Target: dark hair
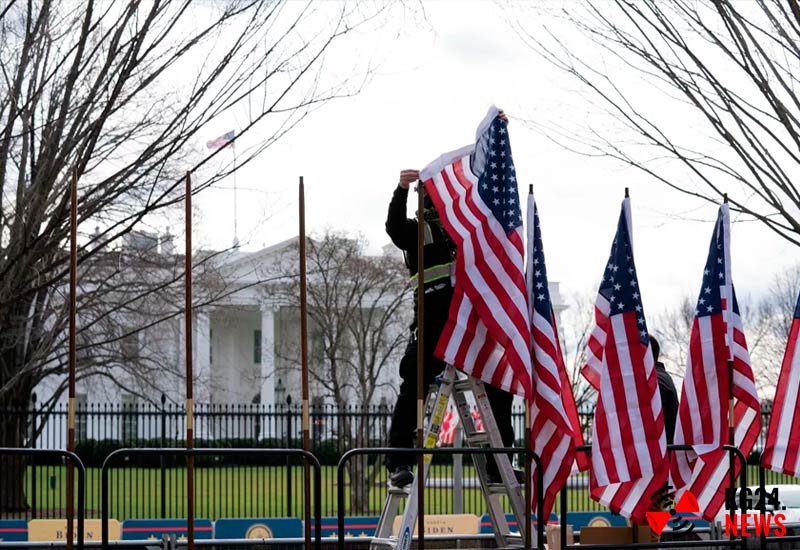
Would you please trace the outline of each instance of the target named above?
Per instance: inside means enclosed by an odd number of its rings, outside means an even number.
[[[654,359],[654,361],[658,361],[659,356],[660,352],[660,346],[657,339],[653,335],[649,335],[650,343]]]

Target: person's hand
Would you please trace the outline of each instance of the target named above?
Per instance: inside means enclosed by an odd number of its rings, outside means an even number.
[[[499,118],[508,124],[509,120],[508,115],[503,112],[505,111],[499,110],[498,115]]]
[[[400,171],[399,186],[405,189],[409,189],[411,183],[417,181],[419,178],[419,170],[411,169],[406,169]]]

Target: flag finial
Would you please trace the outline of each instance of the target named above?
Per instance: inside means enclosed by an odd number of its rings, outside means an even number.
[[[627,187],[625,187],[624,192],[624,196],[625,198],[629,198],[629,188]]]
[[[724,204],[728,204],[728,197],[727,193],[724,193],[723,196],[723,200]]]
[[[533,184],[529,184],[529,194],[533,194]]]

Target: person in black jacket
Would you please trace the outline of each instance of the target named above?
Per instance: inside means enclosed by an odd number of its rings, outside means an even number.
[[[677,391],[671,376],[668,373],[663,363],[658,360],[660,352],[660,346],[657,340],[654,336],[650,335],[650,342],[653,355],[664,417],[667,444],[672,444],[674,440],[674,435],[678,411],[679,401]]]
[[[423,387],[427,390],[447,365],[433,354],[447,320],[453,292],[451,277],[451,269],[455,256],[455,245],[442,225],[432,201],[426,195],[423,217],[425,225],[424,266],[424,332]],[[388,438],[388,447],[413,448],[417,419],[416,385],[417,381],[417,288],[414,293],[414,318],[410,327],[411,337],[400,363],[399,372],[402,381],[392,417]],[[410,185],[419,179],[419,170],[402,170],[398,185],[390,202],[386,224],[386,230],[393,243],[403,251],[413,285],[417,284],[418,259],[417,254],[418,218],[407,219],[406,208]],[[512,447],[514,434],[511,418],[512,394],[486,384],[486,391],[505,447]],[[390,483],[398,488],[413,482],[412,466],[416,461],[413,455],[387,455],[386,462]],[[494,459],[487,459],[487,471],[491,481],[497,482],[499,475]]]

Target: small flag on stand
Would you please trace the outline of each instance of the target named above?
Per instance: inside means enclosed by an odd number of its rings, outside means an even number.
[[[800,477],[800,400],[798,400],[798,389],[800,385],[800,354],[798,350],[800,327],[800,296],[798,296],[777,386],[770,419],[762,461],[762,466],[780,473]]]
[[[637,522],[643,522],[654,496],[667,482],[666,441],[663,415],[655,368],[635,269],[630,224],[630,198],[624,198],[617,231],[595,304],[595,326],[588,341],[587,362],[581,373],[599,391],[593,425],[590,483],[590,496],[614,511]]]
[[[729,442],[729,360],[733,360],[733,383],[735,444],[746,457],[750,454],[760,433],[761,423],[760,407],[731,275],[729,206],[724,203],[720,208],[709,250],[691,332],[689,350],[674,440],[675,444],[692,446],[694,451],[675,451],[671,466],[672,482],[676,489],[688,488],[697,500],[704,519],[711,521],[725,502],[725,491],[729,484],[729,454],[722,447]],[[734,465],[737,476],[741,466],[736,459]]]
[[[532,510],[549,518],[558,492],[563,488],[575,462],[575,446],[584,444],[575,401],[564,363],[548,283],[538,210],[532,192],[528,197],[527,219],[528,247],[526,277],[529,296],[529,313],[531,320],[531,330],[534,380],[533,385],[533,399],[530,403],[531,415],[531,448],[540,458],[543,470],[544,502],[542,511],[537,510],[537,498],[532,498]],[[533,462],[532,479],[533,496],[537,493],[536,486],[535,462]],[[589,466],[584,454],[579,459],[579,467],[583,470]]]

